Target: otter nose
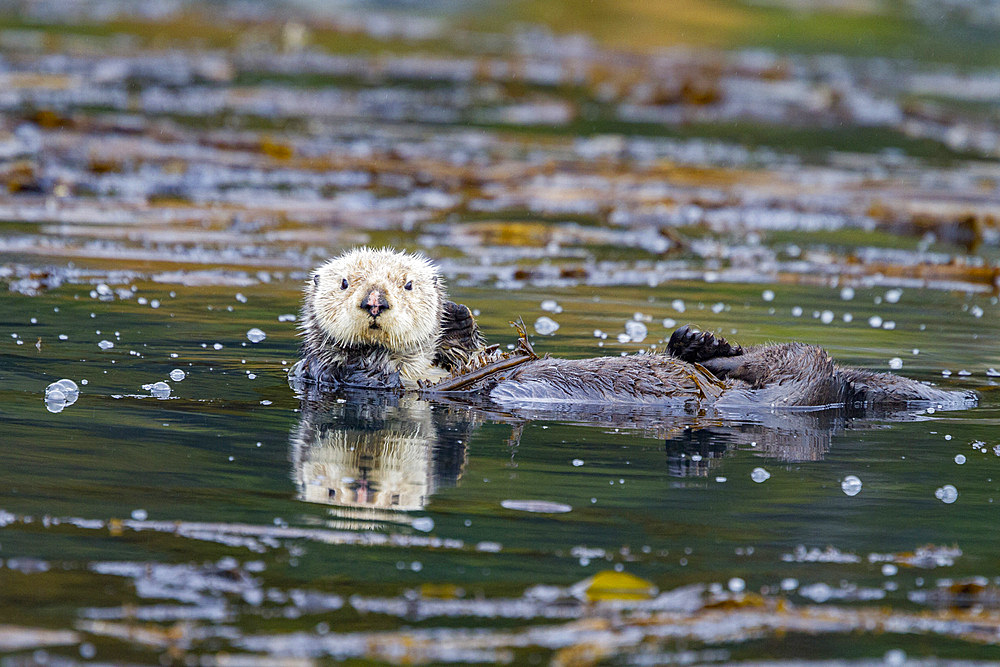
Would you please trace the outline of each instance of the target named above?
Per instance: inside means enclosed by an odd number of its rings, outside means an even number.
[[[368,311],[372,317],[378,317],[382,312],[390,308],[389,304],[379,289],[372,289],[364,298],[360,304],[361,308]]]

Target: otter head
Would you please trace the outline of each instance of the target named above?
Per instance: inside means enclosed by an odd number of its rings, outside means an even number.
[[[439,335],[444,296],[440,276],[435,266],[422,255],[400,253],[390,249],[359,248],[347,252],[319,267],[311,275],[306,287],[307,310],[311,310],[312,320],[307,326],[317,326],[326,338],[339,346],[378,345],[394,351],[404,351],[434,343]]]

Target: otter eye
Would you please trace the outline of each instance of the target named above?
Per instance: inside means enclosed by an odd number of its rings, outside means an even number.
[[[409,281],[404,285],[404,289],[410,291],[408,290],[412,290],[413,286],[412,281],[413,280]]]
[[[315,273],[312,277],[315,286],[319,286],[320,280],[320,275]]]
[[[346,278],[342,279],[341,286],[342,291],[347,289],[349,284]]]

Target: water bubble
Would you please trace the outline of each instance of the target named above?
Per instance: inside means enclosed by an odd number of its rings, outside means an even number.
[[[890,369],[897,370],[901,369],[903,365],[902,359],[898,357],[894,357],[889,360],[888,364]]]
[[[214,343],[213,345],[213,349],[218,350],[219,350],[223,349],[223,345],[220,343]]]
[[[762,483],[771,477],[770,473],[765,469],[761,467],[757,467],[753,469],[751,474],[751,478],[754,482],[758,483]]]
[[[978,306],[973,306],[970,310],[970,312],[974,317],[979,318],[983,317],[984,312],[982,308]]]
[[[958,497],[958,491],[953,485],[947,484],[935,490],[935,497],[947,504],[954,503]]]
[[[803,310],[800,306],[796,306],[792,308],[791,313],[793,317],[799,317],[803,314]]]
[[[667,329],[673,329],[677,324],[675,320],[671,318],[665,318],[662,322],[663,327]]]
[[[785,578],[780,582],[780,586],[781,590],[786,591],[791,591],[797,588],[799,584],[798,580],[794,578]]]
[[[725,304],[721,302],[717,302],[711,306],[712,312],[716,314],[721,313],[725,308]]]
[[[545,316],[541,316],[535,321],[534,326],[535,331],[540,335],[550,335],[559,329],[559,324],[550,318]]]
[[[902,295],[902,289],[891,289],[885,293],[885,301],[889,303],[897,303],[900,299]]]
[[[898,568],[895,564],[887,563],[882,566],[881,571],[884,576],[892,576],[896,575],[898,571]]]
[[[412,527],[416,530],[423,532],[430,532],[434,527],[434,520],[430,517],[418,517],[413,520]]]
[[[99,296],[106,297],[113,296],[113,291],[107,284],[101,283],[96,286],[96,292]]]
[[[102,340],[98,343],[98,347],[103,350],[107,350],[114,347],[114,343],[105,339],[106,340]]]
[[[627,343],[631,341],[631,338],[626,333],[622,333],[617,335],[617,341],[620,343]]]
[[[671,307],[676,311],[681,313],[685,312],[685,304],[683,300],[679,299],[674,299],[671,303]]]
[[[853,320],[853,315],[850,313],[844,313],[843,317],[842,315],[842,320],[846,323],[851,323]]]
[[[540,307],[543,311],[555,313],[557,314],[562,312],[562,308],[555,300],[551,299],[546,299],[541,302]]]
[[[254,327],[247,331],[246,334],[247,338],[253,343],[258,343],[262,341],[266,338],[266,334],[261,329]]]
[[[902,649],[890,649],[884,654],[883,658],[884,664],[890,667],[898,667],[906,664],[907,658],[907,654]]]
[[[849,287],[843,287],[840,292],[840,298],[843,300],[851,300],[855,297],[855,292],[853,288]]]
[[[297,317],[295,314],[283,314],[278,316],[278,322],[291,322],[296,321]]]
[[[584,460],[578,458],[574,459],[571,462],[574,467],[579,467],[584,465]]]
[[[148,518],[148,514],[146,510],[139,508],[141,509],[136,509],[131,512],[131,517],[135,520],[140,521],[144,521]]]
[[[962,454],[957,454],[954,459],[955,463],[959,465],[963,465],[966,461],[966,456]]]
[[[163,381],[159,381],[150,385],[143,385],[143,388],[151,392],[154,397],[160,399],[164,399],[169,397],[171,393],[171,388],[169,384]]]
[[[161,302],[157,299],[152,299],[149,303],[150,307],[154,309],[160,308],[159,307]]]
[[[170,379],[176,382],[179,382],[186,378],[186,373],[180,369],[173,369],[169,374]]]
[[[868,319],[869,326],[873,328],[881,328],[883,321],[880,316],[874,315]]]
[[[762,297],[764,301],[769,302],[773,301],[775,297],[775,293],[769,289],[762,292]]]
[[[746,587],[745,581],[741,578],[737,577],[732,577],[728,582],[728,587],[731,592],[735,593],[739,593],[744,591]]]
[[[862,481],[856,475],[848,475],[842,480],[841,487],[844,493],[849,496],[854,496],[861,492],[862,486]]]
[[[824,310],[821,314],[820,318],[821,322],[825,324],[829,324],[833,321],[834,317],[834,313],[829,310]]]
[[[894,330],[896,325],[895,322],[891,320],[883,321],[882,328],[886,330]]]
[[[241,293],[237,293],[234,298],[241,303],[247,303],[248,300],[246,296]]]
[[[73,380],[64,378],[48,386],[51,387],[60,387],[64,393],[68,396],[75,394],[78,394],[79,390],[77,385]]]
[[[625,333],[633,342],[640,342],[645,339],[648,333],[647,326],[641,322],[638,322],[633,320],[625,323]]]

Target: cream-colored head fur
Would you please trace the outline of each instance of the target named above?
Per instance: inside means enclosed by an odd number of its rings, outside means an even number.
[[[350,346],[369,344],[380,345],[390,350],[403,352],[435,343],[439,334],[444,291],[440,275],[434,264],[422,255],[401,253],[389,248],[375,249],[363,247],[351,250],[329,261],[312,272],[306,286],[305,295],[315,326],[319,327],[326,337],[337,344]],[[388,305],[375,318],[361,305],[374,291],[378,292]]]

